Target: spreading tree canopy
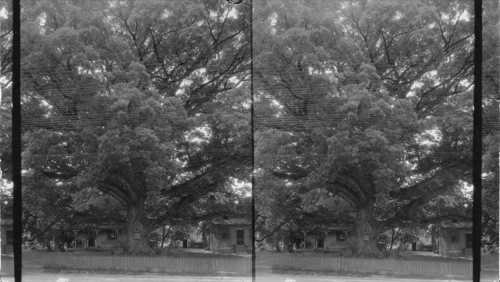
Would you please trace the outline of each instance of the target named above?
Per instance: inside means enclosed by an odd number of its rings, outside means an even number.
[[[351,233],[356,239],[351,246],[357,255],[379,255],[375,240],[379,234],[394,227],[422,226],[448,219],[470,220],[472,203],[464,188],[471,183],[473,32],[471,1],[292,1],[270,0],[257,2],[254,14],[254,80],[256,92],[256,186],[254,190],[258,214],[258,239],[287,228],[300,229],[312,214],[324,207],[324,198],[341,197],[357,210],[357,218],[351,222],[355,226]],[[498,146],[489,148],[498,153]]]
[[[248,88],[250,51],[249,41],[250,29],[249,4],[232,5],[224,1],[89,1],[29,1],[23,5],[22,46],[22,77],[24,196],[38,195],[42,202],[26,201],[25,221],[36,218],[40,205],[49,200],[57,211],[43,210],[56,218],[64,217],[59,208],[72,213],[72,207],[88,193],[108,195],[117,200],[127,212],[125,219],[129,236],[128,249],[130,253],[151,252],[147,246],[148,234],[159,227],[188,220],[199,221],[228,212],[235,199],[233,182],[248,181],[251,158],[249,92]],[[133,234],[139,234],[141,239],[135,240]]]

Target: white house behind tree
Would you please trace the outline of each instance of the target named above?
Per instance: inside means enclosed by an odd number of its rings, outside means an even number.
[[[438,250],[440,255],[447,256],[472,256],[472,222],[464,222],[448,220],[441,223],[438,227]]]
[[[332,196],[323,199],[321,204],[336,216],[332,218],[332,222],[323,222],[318,226],[312,224],[307,228],[311,230],[296,230],[302,233],[302,243],[298,246],[296,246],[298,251],[305,251],[336,252],[340,253],[348,249],[349,249],[349,243],[356,240],[356,235],[354,234],[355,226],[351,223],[340,223],[339,218],[342,217],[341,214],[349,220],[354,221],[357,214],[356,210],[346,201],[340,197],[336,196]]]
[[[210,251],[216,253],[250,253],[252,248],[251,234],[252,230],[252,222],[250,216],[236,216],[232,217],[226,216],[214,219],[212,223],[212,231],[209,236],[209,241]]]

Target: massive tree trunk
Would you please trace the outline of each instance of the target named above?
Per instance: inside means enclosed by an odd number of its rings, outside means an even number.
[[[357,216],[355,228],[355,234],[356,236],[354,242],[351,242],[351,245],[356,256],[369,257],[380,257],[384,254],[378,249],[377,245],[378,237],[381,233],[381,231],[376,221],[373,217],[372,208],[370,207],[364,207],[359,210]]]
[[[127,232],[128,236],[127,240],[126,249],[127,254],[132,255],[143,255],[150,256],[155,254],[153,249],[149,246],[148,242],[149,238],[149,234],[155,229],[150,226],[144,226],[145,219],[142,208],[139,204],[139,206],[129,206],[127,212]]]
[[[153,249],[149,246],[148,241],[148,236],[150,233],[150,231],[144,231],[140,232],[135,232],[131,234],[133,235],[129,235],[128,240],[128,245],[127,254],[132,255],[145,255],[150,256],[155,254]]]

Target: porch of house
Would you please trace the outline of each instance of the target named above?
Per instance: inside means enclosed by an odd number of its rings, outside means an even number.
[[[302,231],[303,240],[299,246],[296,246],[296,252],[302,252],[306,253],[311,252],[316,252],[335,253],[340,255],[343,251],[349,248],[349,242],[351,238],[349,234],[352,229],[351,227],[339,227],[335,228],[330,228],[325,230],[307,231]]]
[[[71,247],[76,249],[83,248],[89,250],[110,250],[114,249],[119,248],[121,242],[125,241],[128,238],[126,230],[123,226],[101,226],[101,227],[85,230],[80,230],[74,231],[74,239],[73,244]]]

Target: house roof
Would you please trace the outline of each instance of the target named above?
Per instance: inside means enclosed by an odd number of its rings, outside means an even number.
[[[86,232],[84,231],[111,229],[126,229],[127,227],[126,223],[122,222],[103,222],[99,223],[89,223],[81,226],[74,231],[79,231]]]
[[[127,225],[125,224],[101,224],[103,225],[98,225],[98,229],[123,229],[127,227]]]
[[[350,230],[354,228],[354,225],[340,224],[335,224],[328,227],[329,232],[330,231],[341,230]]]
[[[337,231],[346,231],[355,229],[353,224],[328,224],[330,225],[322,226],[315,226],[309,229],[310,232],[311,231],[326,231],[330,232]],[[308,230],[302,230],[304,231],[308,231]]]
[[[213,224],[216,225],[251,225],[252,223],[251,219],[247,217],[230,217],[226,219],[221,218],[217,218],[213,220]]]
[[[442,222],[440,225],[441,228],[450,229],[472,229],[473,225],[472,222],[468,221],[464,222],[465,221],[453,222],[450,220],[449,220]]]

